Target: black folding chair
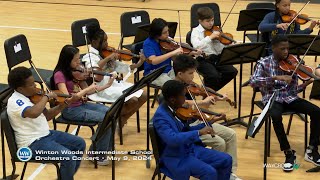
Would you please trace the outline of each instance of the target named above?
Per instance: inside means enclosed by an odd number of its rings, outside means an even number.
[[[71,29],[72,41],[73,46],[78,47],[87,45],[86,44],[85,34],[86,30],[86,25],[91,23],[95,23],[99,24],[99,21],[95,18],[91,18],[87,19],[79,20],[73,22],[71,25]],[[86,53],[80,55],[80,59],[82,59],[82,58]],[[90,44],[89,39],[87,43]]]
[[[1,139],[2,145],[3,175],[3,179],[13,179],[17,178],[18,175],[15,174],[16,168],[16,162],[23,162],[17,158],[17,151],[18,149],[16,144],[14,132],[11,126],[8,116],[6,108],[5,107],[1,114]],[[41,163],[52,164],[56,166],[58,180],[62,179],[61,178],[60,174],[59,161],[38,161],[34,159],[24,162],[24,164],[20,179],[22,180],[24,176],[27,166],[28,163]],[[11,157],[12,168],[13,166],[12,172],[10,176],[6,177],[6,171],[5,154],[4,139],[4,135],[5,135]]]
[[[201,4],[193,4],[191,8],[191,19],[190,17],[191,22],[190,23],[191,29],[197,26],[198,26],[199,22],[197,16],[197,10],[201,7],[208,7],[212,9],[214,13],[214,25],[219,26],[221,26],[220,11],[218,4],[214,3],[203,3]]]
[[[120,20],[121,35],[120,44],[121,50],[123,47],[129,50],[131,50],[131,45],[133,44],[123,45],[124,38],[129,37],[134,37],[139,26],[143,25],[150,24],[150,19],[149,15],[147,11],[141,10],[142,11],[138,11],[126,12],[121,15]]]
[[[15,66],[20,64],[21,63],[28,61],[31,66],[31,70],[36,82],[38,82],[41,86],[43,89],[43,85],[41,79],[35,71],[34,69],[34,65],[31,59],[32,59],[31,54],[27,40],[25,35],[21,34],[8,39],[4,42],[5,55],[6,53],[7,64],[9,71]],[[53,71],[44,69],[36,68],[43,80],[46,80],[47,78],[52,76]]]
[[[152,145],[152,151],[155,159],[156,165],[156,167],[152,177],[152,180],[154,180],[156,176],[158,176],[158,180],[161,180],[161,173],[163,173],[160,169],[161,165],[160,160],[160,149],[161,147],[159,145],[159,136],[157,134],[155,129],[153,125],[153,119],[152,119],[149,124],[148,127],[150,137]],[[162,180],[166,179],[167,174],[166,176],[165,173],[162,179]]]
[[[297,115],[299,116],[301,120],[305,122],[305,143],[304,145],[306,150],[307,146],[307,143],[308,139],[307,134],[308,136],[308,124],[307,115],[304,117],[299,113],[285,109],[282,115],[290,115],[289,122],[287,128],[286,134],[289,135],[290,130],[293,117],[293,115]],[[264,108],[264,104],[259,100],[260,101],[255,100],[256,94],[258,92],[260,92],[258,88],[253,88],[253,95],[251,101],[251,109],[248,123],[247,132],[245,136],[245,139],[248,139],[248,133],[250,126],[252,122],[253,116],[256,115],[260,114],[261,113],[256,114],[252,114],[254,113],[254,107],[255,105],[261,109],[262,111]],[[268,128],[269,133],[268,140],[269,143],[267,144],[269,145],[267,150],[268,154],[269,157],[270,155],[270,141],[271,125],[269,125],[269,130]],[[272,117],[268,117],[266,118],[270,118]],[[271,122],[270,120],[269,122]]]
[[[268,9],[275,10],[275,5],[273,3],[269,2],[264,2],[260,3],[256,2],[254,3],[250,3],[247,5],[246,10],[257,9]],[[244,31],[244,42],[242,43],[245,43],[245,37],[249,37],[247,38],[252,42],[258,42],[262,41],[262,36],[258,30],[258,26],[255,30],[256,30],[256,33],[254,34],[247,34],[247,31]],[[265,17],[261,17],[262,20]]]

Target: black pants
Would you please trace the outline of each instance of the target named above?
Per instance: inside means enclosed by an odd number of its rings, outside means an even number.
[[[320,129],[320,108],[317,106],[303,99],[299,98],[289,104],[285,103],[274,102],[273,106],[269,112],[271,116],[275,133],[276,133],[280,146],[281,151],[287,150],[290,149],[290,145],[287,138],[282,121],[282,112],[285,110],[283,109],[287,110],[305,114],[309,114],[311,120],[310,127],[310,138],[309,145],[316,147],[319,145]]]
[[[206,58],[200,57],[197,58],[197,59],[199,63],[198,68],[197,68],[199,72],[204,78],[204,84],[208,87],[212,88],[216,91],[220,90],[222,88],[228,83],[236,76],[238,72],[237,69],[232,66],[233,65],[216,66],[216,63],[220,60],[220,56],[212,55]]]

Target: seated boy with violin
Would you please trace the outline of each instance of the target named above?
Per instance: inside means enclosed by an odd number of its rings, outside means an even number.
[[[305,153],[305,160],[314,164],[320,167],[320,156],[318,150],[320,131],[319,132],[320,126],[320,108],[306,100],[298,97],[298,93],[303,91],[313,80],[311,79],[300,85],[298,85],[298,76],[295,72],[292,77],[290,73],[284,71],[279,68],[279,62],[288,59],[289,45],[288,38],[283,35],[275,35],[272,40],[272,48],[273,54],[269,56],[262,58],[257,63],[255,71],[250,80],[251,87],[258,87],[262,94],[262,100],[265,105],[275,91],[275,99],[273,104],[269,111],[269,113],[272,119],[274,129],[280,144],[280,148],[284,153],[286,158],[282,169],[286,172],[292,171],[296,160],[295,150],[291,149],[290,145],[287,138],[282,121],[282,114],[284,110],[287,110],[309,115],[311,120],[310,127],[310,141]]]
[[[272,53],[271,42],[272,37],[278,34],[311,34],[314,28],[319,22],[312,20],[308,28],[307,28],[303,30],[300,29],[300,25],[298,22],[294,21],[290,24],[291,20],[292,21],[296,14],[293,14],[291,10],[290,11],[291,0],[275,0],[275,11],[268,13],[261,22],[258,28],[262,33],[263,35],[263,39],[267,44],[267,55],[271,55]],[[304,21],[305,24],[308,21]]]
[[[160,164],[164,165],[160,167],[162,172],[172,179],[181,180],[188,180],[191,176],[205,180],[229,180],[231,171],[232,161],[232,157],[228,154],[211,149],[206,148],[196,144],[201,141],[200,136],[208,134],[209,135],[213,135],[214,133],[211,127],[201,124],[191,127],[182,120],[177,117],[177,110],[182,107],[185,102],[186,89],[184,83],[174,80],[169,80],[163,85],[162,90],[164,101],[160,105],[154,114],[153,121],[156,132],[160,138],[158,147],[160,147]]]
[[[121,56],[120,52],[124,51],[122,50],[120,51],[116,50],[109,52],[107,56],[104,55],[106,51],[110,48],[108,45],[108,37],[106,33],[100,28],[99,24],[95,23],[89,23],[87,27],[88,38],[91,43],[89,50],[89,54],[87,54],[83,57],[82,62],[85,62],[85,66],[88,68],[92,67],[101,69],[102,71],[122,73],[127,73],[132,70],[141,66],[145,60],[144,54],[140,54],[140,59],[138,63],[129,65],[117,60]],[[121,113],[121,128],[126,124],[128,119],[146,102],[147,98],[146,92],[139,90],[127,101],[125,103],[123,107],[124,110]],[[114,102],[122,95],[124,90],[132,86],[134,84],[123,81],[114,81],[111,86],[103,90],[96,93],[98,101],[100,99],[106,102]],[[102,81],[97,83],[98,85],[102,85],[108,82],[109,77],[104,77]],[[91,96],[88,97],[91,98]]]
[[[236,77],[238,70],[231,65],[216,66],[220,59],[220,55],[225,45],[218,40],[221,35],[220,31],[213,31],[212,30],[214,26],[214,12],[208,7],[202,7],[198,9],[197,13],[199,24],[197,27],[193,28],[191,35],[191,43],[193,47],[197,49],[201,49],[208,57],[198,57],[197,59],[199,62],[198,71],[203,75],[204,79],[204,84],[209,87],[217,91],[224,87],[226,84]],[[210,36],[206,36],[205,33],[207,31],[212,31],[212,32]]]
[[[215,134],[214,138],[208,134],[200,136],[201,142],[206,145],[218,151],[225,152],[232,156],[233,161],[232,166],[232,171],[231,180],[241,180],[236,176],[237,166],[237,143],[236,132],[232,129],[228,127],[222,125],[218,123],[213,123],[212,128]],[[188,85],[187,89],[188,88],[191,93],[193,93],[192,89],[194,89],[194,85],[199,88],[195,91],[201,91],[201,88],[193,82],[194,74],[196,71],[197,66],[197,62],[192,57],[185,55],[178,55],[175,59],[173,64],[173,68],[176,75],[175,80],[182,82]],[[207,96],[202,100],[198,100],[196,103],[199,105],[211,105],[215,101],[222,101],[227,99],[226,94],[221,98],[218,96]],[[213,115],[212,119],[207,119],[210,121],[217,122],[215,121],[221,120],[226,118],[226,114],[221,114],[218,116]],[[187,121],[191,127],[199,125],[204,123],[201,118],[194,121]],[[187,90],[186,97],[186,103],[190,106],[195,104]]]
[[[68,133],[53,130],[49,130],[48,121],[57,115],[70,103],[70,104],[79,98],[75,95],[69,98],[65,99],[65,103],[60,104],[54,108],[46,109],[46,105],[48,101],[57,97],[57,96],[53,91],[42,95],[42,97],[37,98],[39,102],[32,102],[29,98],[37,95],[38,90],[35,84],[34,78],[31,71],[25,67],[17,67],[10,71],[8,77],[8,84],[15,91],[8,100],[7,109],[10,123],[14,131],[16,142],[18,148],[27,147],[31,149],[34,158],[37,156],[42,157],[61,158],[60,164],[61,180],[72,180],[74,175],[80,166],[81,161],[73,160],[73,157],[82,158],[86,146],[85,141],[80,137],[72,135]],[[42,154],[36,154],[38,150],[49,151],[53,151],[59,153],[54,155]],[[73,154],[73,152],[78,151],[83,152],[78,154]],[[63,153],[63,151],[69,152],[71,153]]]
[[[183,49],[180,47],[174,50],[169,52],[165,52],[161,46],[160,43],[164,41],[173,41],[169,36],[169,28],[167,22],[161,18],[155,18],[150,25],[150,29],[149,36],[144,42],[143,46],[143,50],[144,54],[148,60],[148,61],[144,63],[144,75],[148,74],[154,70],[162,66],[167,65],[166,69],[165,69],[163,74],[162,74],[155,80],[151,83],[161,87],[166,81],[174,78],[174,73],[172,69],[172,57],[183,53]],[[199,55],[203,52],[199,51],[192,51],[188,54],[193,55]]]

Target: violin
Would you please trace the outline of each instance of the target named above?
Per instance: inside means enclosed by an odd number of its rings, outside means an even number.
[[[162,48],[163,49],[169,52],[172,51],[173,51],[181,47],[183,49],[183,53],[186,54],[188,54],[193,51],[197,51],[198,50],[194,48],[189,45],[190,44],[185,43],[181,43],[181,44],[175,41],[171,38],[170,37],[166,40],[160,40],[160,45]],[[206,56],[204,55],[206,54],[202,53],[203,56]]]
[[[282,15],[282,21],[286,23],[290,23],[296,16],[295,22],[300,25],[303,25],[307,23],[307,22],[313,20],[309,18],[308,15],[304,14],[299,14],[297,17],[297,12],[293,10],[289,10],[289,13],[288,14]],[[319,22],[317,22],[317,25],[319,25]]]
[[[128,50],[118,50],[112,47],[108,46],[106,49],[102,50],[102,57],[104,58],[112,54],[112,53],[116,53],[119,54],[119,59],[125,61],[131,61],[133,57],[134,58],[140,58],[140,55],[135,54]]]
[[[204,33],[205,36],[210,36],[213,32],[214,31],[219,31],[221,33],[219,39],[218,39],[222,44],[227,45],[234,43],[238,43],[233,39],[233,35],[229,33],[223,33],[221,29],[217,26],[213,26],[212,29],[208,30],[207,29]]]
[[[191,84],[193,85],[189,85],[189,87],[188,87],[191,93],[196,96],[202,96],[203,98],[207,97],[207,95],[206,91],[208,92],[209,96],[217,96],[222,98],[223,96],[223,95],[218,93],[215,91],[211,89],[206,87],[205,89],[202,87],[197,86],[196,84]],[[231,101],[228,97],[226,100],[230,105],[231,106],[236,107],[236,106],[235,102]]]
[[[179,108],[176,110],[176,114],[179,119],[187,121],[193,118],[203,119],[202,118],[199,111],[197,109],[193,109],[189,104],[183,104],[181,108]],[[200,108],[202,114],[206,121],[209,121],[213,119],[215,115],[216,116],[221,116],[222,114],[217,113],[210,111],[206,109]]]
[[[83,81],[87,79],[88,78],[90,73],[93,72],[94,76],[94,80],[97,82],[101,82],[103,80],[104,76],[108,76],[112,77],[114,75],[110,73],[108,73],[104,71],[100,68],[99,67],[95,67],[91,69],[83,68],[85,67],[81,65],[76,68],[71,71],[73,71],[72,74],[75,80],[79,81]],[[122,80],[122,77],[118,76],[120,77],[116,77],[116,78],[118,81]]]
[[[280,61],[279,64],[280,69],[289,73],[291,72],[295,72],[301,80],[307,81],[308,80],[312,78],[317,79],[318,79],[318,77],[314,75],[314,69],[309,66],[301,64],[299,66],[299,61],[294,55],[289,54],[287,58],[283,60]],[[297,66],[298,64],[298,68],[296,68]]]
[[[64,103],[66,98],[69,98],[73,96],[67,94],[63,94],[60,90],[52,90],[52,92],[53,92],[58,96],[54,99],[53,103],[56,105],[58,104],[62,104]],[[37,104],[42,98],[46,93],[46,92],[41,89],[37,88],[36,89],[36,94],[30,97],[29,97],[32,103]]]

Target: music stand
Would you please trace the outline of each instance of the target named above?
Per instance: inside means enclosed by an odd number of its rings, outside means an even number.
[[[259,42],[260,40],[260,32],[258,29],[259,26],[262,20],[264,19],[265,15],[273,11],[274,11],[274,9],[262,8],[258,8],[260,9],[255,9],[241,10],[239,16],[237,31],[244,31],[243,38],[243,43],[245,43],[245,41],[246,35],[250,41],[253,42]],[[254,31],[252,30],[256,30],[256,35],[254,34],[246,34],[246,31]],[[251,73],[252,75],[253,67],[253,63],[251,63],[250,75]]]
[[[149,37],[150,28],[150,24],[146,24],[148,25],[142,25],[138,27],[136,32],[133,44],[138,43],[143,41]],[[177,28],[177,24],[179,24],[176,22],[166,22],[168,23],[169,31],[169,36],[173,38],[175,37],[176,32]]]
[[[289,54],[291,54],[296,55],[299,59],[301,55],[304,55],[313,39],[317,36],[317,37],[307,53],[306,56],[319,56],[320,54],[320,48],[319,50],[320,44],[320,36],[316,35],[297,34],[291,34],[287,35],[289,43]],[[305,98],[305,89],[303,92],[303,98]]]
[[[241,116],[241,106],[242,88],[241,83],[242,85],[242,74],[243,64],[248,63],[255,62],[260,59],[260,58],[262,54],[265,49],[265,43],[259,42],[255,42],[257,43],[249,43],[233,45],[224,48],[221,54],[221,56],[220,60],[217,65],[231,65],[240,64],[239,92],[238,111],[238,117],[232,120],[227,122],[226,125],[229,126],[236,124],[238,124],[242,125],[246,127],[249,126],[244,122],[240,116]]]
[[[151,84],[151,82],[157,78],[162,74],[165,69],[167,65],[163,65],[165,66],[160,67],[144,77],[134,85],[131,87],[125,90],[123,94],[114,102],[106,114],[103,121],[99,127],[96,131],[96,133],[90,138],[93,142],[93,149],[96,150],[96,144],[101,138],[107,130],[107,129],[112,128],[111,141],[112,147],[111,151],[114,151],[114,138],[116,123],[118,118],[119,118],[125,98],[140,89]],[[112,153],[113,160],[112,161],[112,180],[115,180],[115,153]],[[146,151],[150,151],[149,146],[149,133],[147,129],[147,147]],[[149,123],[150,112],[147,112],[147,123]],[[147,163],[151,164],[150,163],[150,158],[147,158]],[[147,100],[147,105],[149,105],[148,101]],[[149,154],[146,156],[150,156]]]
[[[168,65],[164,65],[159,68],[153,71],[147,75],[142,78],[142,79],[136,83],[140,85],[137,87],[142,87],[140,88],[147,86],[147,121],[147,125],[149,124],[150,118],[150,100],[149,102],[150,96],[150,84],[157,78],[161,75]],[[150,151],[149,131],[149,130],[147,127],[147,137],[146,142],[147,144],[146,151]],[[148,158],[149,154],[147,154],[146,168],[150,168],[150,158]]]
[[[256,9],[242,10],[240,11],[237,29],[237,31],[244,31],[243,42],[244,44],[245,42],[246,31],[250,31],[255,30],[257,31],[256,40],[256,42],[259,42],[259,33],[260,33],[258,29],[260,22],[264,19],[265,15],[273,11],[274,11],[274,9],[262,8],[258,8],[260,9]],[[249,38],[251,42],[255,40],[252,37],[252,40],[248,34],[248,38]]]

